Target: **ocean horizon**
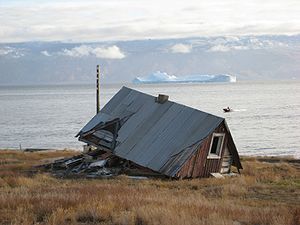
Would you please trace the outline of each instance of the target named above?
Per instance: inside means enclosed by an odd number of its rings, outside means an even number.
[[[296,131],[300,124],[300,81],[239,81],[235,83],[213,83],[155,84],[134,84],[130,83],[114,84],[102,84],[100,90],[100,103],[102,108],[109,100],[123,85],[155,96],[161,93],[168,95],[170,100],[225,118],[233,135],[234,140],[241,155],[266,156],[293,156],[300,159],[299,144],[300,135]],[[64,149],[68,148],[81,150],[84,143],[78,141],[75,136],[80,129],[94,116],[96,111],[95,96],[95,84],[52,84],[45,85],[0,86],[0,149],[36,148]],[[235,110],[230,113],[223,113],[222,109],[228,106]]]

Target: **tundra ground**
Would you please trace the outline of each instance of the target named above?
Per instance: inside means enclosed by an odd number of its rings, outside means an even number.
[[[49,174],[37,171],[33,166],[44,163],[53,158],[70,156],[79,153],[72,151],[59,151],[24,153],[20,151],[0,150],[0,224],[52,224],[56,225],[73,224],[136,224],[140,225],[147,224],[170,224],[177,225],[190,224],[225,225],[229,224],[240,225],[252,224],[277,225],[300,225],[300,160],[289,158],[266,157],[264,158],[242,157],[243,170],[241,176],[218,179],[212,178],[188,180],[162,180],[158,179],[138,180],[133,180],[123,176],[111,179],[62,179],[56,178]]]

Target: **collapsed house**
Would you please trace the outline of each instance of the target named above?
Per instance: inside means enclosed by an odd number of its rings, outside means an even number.
[[[242,167],[238,153],[229,129],[224,118],[219,117],[196,109],[173,102],[168,100],[168,96],[164,95],[160,95],[156,97],[125,87],[123,87],[82,129],[77,135],[78,139],[94,147],[103,155],[113,156],[116,162],[121,162],[147,172],[174,178],[191,178],[208,177],[215,173],[230,173],[232,166],[236,167],[238,172]]]

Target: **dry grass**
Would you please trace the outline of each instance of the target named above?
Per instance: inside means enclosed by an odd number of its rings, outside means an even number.
[[[56,152],[23,153],[15,151],[0,151],[0,224],[97,224],[181,224],[232,224],[239,225],[252,224],[293,225],[300,224],[300,187],[299,162],[291,159],[281,159],[274,162],[267,159],[243,158],[244,171],[242,176],[223,179],[201,179],[176,181],[166,180],[132,180],[122,176],[116,179],[102,180],[72,179],[64,180],[53,178],[49,174],[37,173],[32,170],[32,166],[41,163],[41,161],[55,157],[69,156],[76,153],[68,151]]]

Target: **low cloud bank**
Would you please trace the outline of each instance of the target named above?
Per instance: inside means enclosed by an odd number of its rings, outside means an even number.
[[[170,49],[172,53],[190,53],[192,49],[192,46],[190,45],[182,44],[181,43],[173,45]]]
[[[256,38],[240,38],[237,37],[233,38],[219,38],[211,42],[211,47],[206,51],[211,52],[226,52],[234,50],[253,50],[266,49],[277,48],[288,47],[288,45],[289,44],[274,40],[260,40]]]
[[[49,56],[48,57],[52,55],[47,51],[45,50],[40,52],[42,53],[41,54],[45,56]]]
[[[25,49],[19,49],[7,46],[3,46],[5,47],[0,47],[0,57],[3,56],[9,56],[13,58],[19,58],[23,56],[24,56],[24,52],[22,51]]]
[[[73,57],[77,57],[94,56],[98,58],[115,59],[120,59],[125,58],[125,54],[120,50],[118,46],[115,45],[107,47],[96,47],[94,48],[90,46],[84,45],[80,45],[82,46],[78,46],[71,49],[65,49],[63,50],[58,54]]]

